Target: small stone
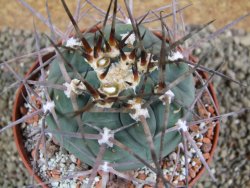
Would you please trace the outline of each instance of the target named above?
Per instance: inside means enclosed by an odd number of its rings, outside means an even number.
[[[33,116],[33,117],[26,120],[25,122],[29,124],[32,124],[39,121],[39,115],[37,115]]]
[[[59,146],[60,144],[53,135],[52,137],[52,141],[54,144]]]
[[[190,169],[189,170],[189,175],[192,177],[190,178],[195,178],[196,174],[196,173],[192,168]]]
[[[199,115],[205,118],[207,118],[211,115],[208,114],[210,114],[202,105],[198,103],[198,111]]]
[[[207,132],[206,137],[210,139],[213,139],[213,127],[209,127]]]
[[[177,164],[177,166],[176,170],[179,171],[180,171],[182,167],[181,164]]]
[[[172,183],[175,185],[179,184],[178,183],[178,180],[174,180]]]
[[[242,37],[239,37],[239,43],[243,45],[244,46],[250,46],[250,34],[247,35]]]
[[[138,178],[137,176],[138,179],[145,180],[147,177],[147,175],[143,173],[139,173]]]
[[[201,143],[203,139],[201,138],[200,138],[196,139],[197,144],[198,143]]]
[[[99,182],[95,183],[95,188],[102,188],[102,181],[97,181]]]
[[[59,182],[53,182],[50,184],[54,187],[58,187],[59,186]]]
[[[14,172],[16,167],[17,166],[13,163],[7,163],[7,171],[12,172]]]
[[[76,157],[72,154],[71,156],[70,154],[70,160],[74,163],[78,162],[77,161]]]
[[[169,159],[173,161],[176,160],[177,156],[176,152],[173,152],[169,155]]]
[[[197,164],[195,165],[200,166],[201,164],[201,162],[199,158],[193,158],[193,161]]]
[[[196,172],[198,172],[201,167],[202,166],[200,166],[196,164],[194,167],[191,168]]]
[[[166,169],[172,166],[170,162],[166,161],[165,161],[163,165],[163,169]]]
[[[185,184],[185,182],[183,181],[179,181],[178,184],[178,186],[184,186]]]
[[[192,161],[191,166],[195,166],[196,164],[196,162],[194,161]]]
[[[206,160],[209,159],[210,155],[209,153],[204,153],[203,156]]]
[[[28,111],[28,109],[22,106],[21,108],[20,106],[20,111],[22,115],[26,115]]]
[[[79,167],[81,166],[81,162],[80,159],[77,159],[77,163],[76,161],[77,167]]]
[[[129,183],[128,188],[136,188],[134,184],[133,183]]]
[[[32,158],[35,160],[36,156],[36,149],[33,149],[31,153]]]
[[[86,178],[83,176],[79,176],[76,178],[80,181],[82,181]]]
[[[213,114],[215,113],[215,109],[211,106],[207,106],[209,107],[207,108],[210,113]]]
[[[230,185],[232,185],[233,181],[234,180],[230,179],[227,184]]]
[[[76,186],[76,188],[81,188],[81,183],[79,181]]]
[[[51,173],[51,177],[55,180],[60,180],[60,175],[61,175],[60,171],[56,170],[53,170],[49,173]]]
[[[199,132],[199,126],[197,125],[193,125],[189,127],[191,131],[196,132],[196,133]]]
[[[166,180],[170,180],[171,179],[171,175],[167,175],[169,174],[165,175]]]
[[[75,164],[70,164],[69,169],[70,171],[74,171],[75,169]]]
[[[194,55],[200,55],[202,51],[201,48],[196,48],[194,51]]]
[[[211,150],[212,146],[212,144],[210,143],[206,144],[208,143],[204,143],[201,147],[201,150],[206,153],[207,153]]]
[[[179,175],[175,175],[173,178],[173,181],[178,181],[179,179]]]
[[[196,144],[199,149],[203,144],[202,142],[197,142]],[[200,141],[202,140],[201,138]]]
[[[47,148],[46,146],[47,152],[46,150],[47,154],[46,152],[48,158],[52,158],[54,155],[57,149],[57,147],[56,146],[51,144],[51,146],[50,144]]]
[[[210,144],[211,142],[212,141],[208,138],[206,137],[205,136],[202,140],[203,143]]]

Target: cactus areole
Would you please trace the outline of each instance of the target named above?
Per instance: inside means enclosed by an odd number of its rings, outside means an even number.
[[[106,148],[101,160],[109,163],[117,170],[123,171],[136,169],[145,165],[128,152],[117,145],[117,141],[125,146],[149,163],[153,162],[145,131],[141,122],[141,118],[145,118],[151,134],[156,154],[160,155],[161,135],[164,125],[164,114],[167,107],[169,111],[167,128],[173,127],[187,112],[184,106],[188,107],[194,99],[195,91],[193,76],[191,74],[170,90],[166,90],[167,86],[190,69],[187,64],[172,60],[177,52],[180,59],[181,52],[167,51],[169,43],[164,41],[143,26],[139,26],[136,34],[131,24],[117,23],[112,32],[110,24],[100,30],[85,34],[81,39],[74,37],[67,40],[59,49],[63,57],[57,56],[51,63],[49,69],[48,82],[63,85],[65,90],[50,89],[50,96],[54,104],[57,121],[51,115],[47,116],[46,121],[50,130],[71,133],[81,133],[78,135],[90,135],[86,137],[74,137],[55,133],[56,138],[64,148],[84,162],[91,166],[95,166],[95,160],[103,144]],[[164,134],[162,156],[164,157],[174,150],[181,141],[181,135],[178,130]],[[69,79],[67,80],[60,70],[60,63],[64,63]],[[166,58],[160,58],[163,42],[166,47]],[[160,74],[164,70],[163,83]]]

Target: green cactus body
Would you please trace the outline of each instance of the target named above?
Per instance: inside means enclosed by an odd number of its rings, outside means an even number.
[[[82,76],[89,84],[105,97],[109,97],[126,96],[139,94],[144,82],[145,73],[147,70],[150,56],[152,53],[152,65],[149,69],[144,91],[145,96],[138,99],[143,102],[147,101],[157,86],[159,73],[158,66],[154,64],[154,57],[159,55],[162,41],[150,31],[143,27],[139,26],[140,34],[143,35],[142,43],[147,53],[146,63],[142,66],[140,56],[142,50],[137,50],[135,57],[130,59],[129,56],[138,44],[130,38],[123,49],[126,59],[123,59],[121,52],[117,49],[115,45],[110,44],[112,50],[107,53],[107,45],[103,43],[96,56],[91,52],[88,54],[92,57],[91,61],[82,54],[82,48],[78,46],[74,49],[60,49],[63,55],[67,60]],[[79,129],[76,118],[72,115],[73,109],[71,100],[62,90],[50,89],[50,95],[55,104],[55,108],[60,125],[61,131],[95,134],[99,134],[98,131],[88,126],[84,125]],[[185,111],[179,104],[180,102],[184,106],[189,106],[194,99],[194,94],[195,90],[192,74],[171,90],[175,94],[175,99],[170,105],[169,109],[168,128],[173,127],[178,120],[184,115]],[[126,126],[137,121],[128,113],[115,113],[107,111],[103,112],[84,112],[81,116],[82,124],[86,123],[91,124],[101,129],[106,128],[113,130]],[[152,161],[149,147],[147,143],[144,131],[139,121],[134,125],[114,134],[114,138],[128,147],[133,151],[141,156],[145,160],[150,162]],[[72,138],[64,136],[55,135],[58,141],[70,152],[84,162],[93,166],[100,147],[98,140],[90,139]],[[107,148],[103,157],[103,160],[116,165],[115,169],[123,171],[135,169],[144,165],[127,152],[114,145]],[[147,120],[153,139],[156,151],[158,154],[160,149],[160,136],[164,122],[163,115],[166,107],[161,100],[157,100],[147,108],[148,115]],[[183,63],[166,63],[165,83],[170,83],[189,69],[188,65]],[[181,136],[178,130],[165,134],[164,141],[163,157],[174,150],[181,140]],[[54,59],[50,66],[48,81],[58,84],[65,84],[65,81],[60,71],[58,63],[60,59]],[[80,81],[76,84],[82,92],[77,93],[77,102],[80,109],[90,102],[97,99],[92,96],[91,92],[84,88],[84,84]],[[116,24],[115,29],[115,37],[118,44],[132,30],[132,26],[128,24]],[[130,108],[131,101],[136,101],[137,99],[130,99],[122,101],[98,103],[94,106],[109,108]],[[89,33],[84,36],[93,49],[100,35],[98,31],[95,33]],[[57,130],[55,121],[50,114],[46,120],[48,125],[51,130]],[[103,32],[107,41],[109,41],[111,26],[106,26]],[[69,66],[65,65],[71,79],[75,79],[77,76]],[[138,78],[136,78],[135,74],[131,68],[137,60]],[[109,68],[106,75],[103,73]]]

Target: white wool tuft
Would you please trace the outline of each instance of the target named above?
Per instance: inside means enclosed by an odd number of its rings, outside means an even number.
[[[67,83],[62,84],[66,87],[66,91],[65,89],[64,93],[66,95],[69,99],[72,91],[71,84],[70,84],[66,82]]]
[[[188,128],[186,124],[186,121],[184,121],[181,119],[179,119],[176,124],[178,127],[179,125],[179,130],[181,130],[185,132],[188,131]]]
[[[116,48],[112,47],[110,52],[106,52],[105,54],[111,58],[114,58],[120,55],[120,50]]]
[[[79,40],[72,37],[70,38],[66,41],[66,42],[65,46],[68,47],[73,48],[77,46],[82,46],[82,43],[78,41]]]
[[[134,111],[136,112],[132,114],[132,113],[129,114],[131,117],[132,118],[137,121],[138,121],[141,119],[138,117],[143,116],[146,118],[149,118],[150,116],[147,108],[142,108],[141,103],[138,103],[134,100],[129,100],[128,103],[132,105],[132,109],[136,110]]]
[[[105,172],[109,172],[109,169],[112,167],[109,166],[109,162],[105,161],[104,162],[103,164],[99,166],[99,169]]]
[[[43,111],[45,114],[48,110],[49,111],[51,112],[53,108],[54,110],[55,105],[54,101],[47,101],[49,102],[45,102],[47,103],[43,105]]]
[[[98,140],[98,142],[101,146],[101,144],[106,144],[110,147],[113,147],[113,143],[109,141],[109,139],[114,137],[114,133],[111,133],[113,132],[109,129],[105,127],[103,129],[103,133],[101,133],[102,138]]]
[[[163,105],[166,105],[164,98],[167,97],[169,105],[170,103],[171,105],[171,102],[175,95],[171,90],[167,90],[169,91],[166,91],[164,95],[160,96],[159,98],[163,103]]]
[[[171,61],[175,61],[179,59],[183,59],[184,58],[181,52],[177,51],[175,52],[171,52],[171,53],[168,57],[169,60]]]
[[[86,91],[86,88],[84,84],[77,79],[72,79],[70,83],[67,83],[67,82],[63,84],[66,88],[66,91],[65,89],[64,93],[69,99],[72,91],[73,92],[77,94],[78,95],[82,94],[85,89]]]
[[[85,89],[86,91],[86,88],[84,84],[78,79],[72,79],[70,85],[72,91],[78,95],[82,94]]]

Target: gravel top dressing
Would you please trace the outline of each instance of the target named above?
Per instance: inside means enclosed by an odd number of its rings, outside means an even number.
[[[199,182],[193,187],[250,187],[250,138],[249,129],[250,117],[248,113],[240,116],[227,118],[222,120],[220,132],[219,143],[214,157],[213,164],[210,165],[218,181],[215,185],[209,176],[205,174]],[[210,56],[205,65],[215,69],[222,61],[226,61],[220,71],[234,79],[239,80],[246,85],[250,85],[250,34],[243,31],[235,30],[229,30],[216,39],[206,44],[201,48],[194,51],[195,55],[199,57],[210,51]],[[12,136],[11,130],[8,130],[1,135],[0,144],[0,169],[5,169],[0,171],[0,186],[6,188],[19,187],[32,184],[32,180],[28,174],[19,159]],[[219,102],[221,114],[233,111],[237,111],[242,108],[250,106],[250,87],[242,88],[236,84],[216,76],[213,81]],[[32,51],[35,47],[35,39],[31,32],[7,29],[0,31],[0,61],[6,60]],[[48,142],[50,150],[49,154],[55,154],[53,158],[48,161],[50,174],[48,174],[56,180],[61,175],[69,175],[60,173],[64,170],[72,171],[76,169],[87,169],[86,165],[80,163],[75,157],[60,149],[53,143],[53,139],[48,136]],[[0,95],[0,126],[5,125],[10,119],[9,114],[11,114],[13,99],[10,98],[15,90],[15,88]],[[201,140],[201,150],[205,153],[209,152],[209,146],[211,141],[207,135],[197,134],[197,139]],[[13,78],[8,75],[4,69],[0,69],[0,88],[7,84],[12,84]],[[13,66],[17,72],[22,73],[30,66],[28,59],[23,62],[19,62],[21,66]],[[147,168],[138,169],[137,175],[144,179],[141,174],[145,173],[150,180],[154,179],[153,173]],[[196,40],[198,37],[207,35],[215,30],[211,26],[191,40]],[[77,185],[80,181],[87,182],[87,178],[70,182],[64,181],[65,185]],[[166,168],[165,173],[167,174],[174,169],[166,158]],[[32,140],[28,140],[26,146],[28,150],[32,151],[33,147]],[[199,160],[190,162],[190,166],[198,168]],[[40,170],[40,174],[45,177],[47,175],[42,164]],[[178,175],[181,180],[183,177],[182,168],[179,167]],[[192,128],[194,133],[197,129],[201,129],[205,125],[201,125]],[[173,152],[168,158],[176,158],[177,152]],[[42,46],[48,45],[48,41],[41,41]],[[44,161],[44,156],[40,154],[39,159]],[[180,164],[184,161],[183,157],[180,157]],[[99,182],[98,175],[95,180],[96,184]],[[56,181],[52,186],[59,187]],[[26,129],[24,134],[30,134]],[[191,26],[192,30],[198,26]],[[59,173],[55,168],[60,169]],[[214,110],[210,109],[211,113]],[[190,153],[193,153],[191,148]]]

